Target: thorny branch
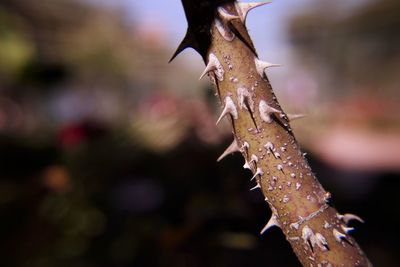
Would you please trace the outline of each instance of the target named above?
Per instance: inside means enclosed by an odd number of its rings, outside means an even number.
[[[341,215],[329,204],[331,194],[325,191],[314,175],[304,155],[301,151],[290,126],[290,120],[302,117],[301,115],[287,115],[280,106],[265,73],[266,69],[280,65],[260,61],[244,24],[249,11],[269,2],[241,3],[231,0],[210,0],[206,1],[182,0],[189,26],[186,35],[171,60],[187,47],[192,47],[203,57],[206,67],[201,77],[208,75],[214,84],[222,104],[222,112],[216,123],[227,117],[232,123],[234,138],[233,142],[221,156],[218,161],[230,153],[239,152],[243,155],[245,162],[243,167],[252,171],[253,175],[251,179],[257,183],[251,190],[261,189],[267,203],[272,211],[272,216],[261,232],[262,233],[275,226],[282,230],[303,266],[371,266],[371,264],[349,232],[354,229],[347,226],[350,220],[363,220],[352,214]]]

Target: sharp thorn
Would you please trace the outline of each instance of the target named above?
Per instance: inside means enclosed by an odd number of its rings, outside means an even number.
[[[217,162],[221,161],[224,158],[228,155],[229,155],[235,152],[239,152],[240,150],[240,149],[236,141],[237,140],[234,140],[223,153],[217,160]]]
[[[255,63],[256,69],[260,76],[263,77],[265,69],[272,67],[279,67],[283,65],[279,64],[275,64],[264,61],[258,60],[260,59],[255,58]]]
[[[274,113],[281,113],[281,111],[270,106],[263,100],[261,100],[259,104],[259,110],[261,119],[265,122],[270,123],[272,122],[272,118],[270,115]]]
[[[201,75],[199,79],[200,80],[207,74],[212,71],[216,70],[217,68],[214,61],[210,59],[205,69]]]
[[[356,220],[362,223],[364,223],[364,220],[358,216],[357,215],[346,213],[348,214],[340,215],[339,214],[339,219],[343,220],[347,225],[351,220]]]
[[[267,1],[265,2],[248,2],[250,3],[244,2],[238,2],[234,5],[236,5],[237,12],[239,15],[242,22],[245,23],[246,18],[249,11],[257,7],[267,4],[271,3],[273,1]]]
[[[194,50],[198,50],[196,43],[193,37],[192,36],[191,31],[192,30],[188,29],[184,38],[181,42],[178,47],[169,61],[169,63],[174,60],[177,55],[178,55],[187,48],[189,48],[190,47],[196,49]]]
[[[214,71],[216,76],[218,80],[222,81],[223,79],[224,72],[223,68],[218,59],[213,53],[210,53],[207,65],[205,69],[201,75],[199,79],[200,80],[207,74],[212,71]]]
[[[287,114],[287,117],[289,121],[291,121],[299,119],[306,117],[306,115],[302,114]]]
[[[261,188],[260,184],[258,182],[257,185],[250,189],[250,191],[252,191],[256,189]]]
[[[261,168],[257,168],[256,171],[256,172],[252,178],[249,180],[252,180],[256,178],[258,176],[262,176],[264,173]]]
[[[248,169],[251,170],[251,168],[248,162],[246,161],[244,165],[243,166],[244,169]]]
[[[238,113],[235,105],[231,97],[227,96],[225,99],[225,105],[223,110],[221,114],[216,123],[218,126],[218,124],[222,118],[226,116],[228,114],[232,115],[233,118],[236,119],[238,118]]]
[[[279,227],[280,227],[279,222],[278,224],[277,217],[274,215],[272,215],[270,219],[263,229],[260,232],[261,236],[263,234],[272,227],[276,226]]]

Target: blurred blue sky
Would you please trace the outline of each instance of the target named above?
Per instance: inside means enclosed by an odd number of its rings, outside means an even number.
[[[344,16],[351,12],[352,8],[372,0],[338,0],[334,1],[328,0],[274,0],[272,3],[252,10],[247,19],[247,26],[260,58],[273,63],[283,64],[284,68],[274,68],[269,71],[269,76],[272,82],[281,87],[285,87],[284,83],[288,74],[292,71],[293,63],[293,59],[288,41],[287,32],[287,27],[291,17],[296,14],[300,14],[309,9],[318,9],[329,14],[334,14],[338,16]],[[153,1],[131,0],[115,0],[111,2],[107,0],[87,0],[95,3],[109,5],[119,8],[123,8],[124,12],[142,29],[158,29],[157,31],[165,34],[165,39],[172,54],[184,36],[187,28],[187,24],[184,12],[181,4],[181,0],[159,0]],[[184,61],[192,65],[199,70],[203,68],[203,63],[199,56],[188,49],[178,57],[175,61]],[[243,2],[256,2],[254,1],[240,1]]]
[[[252,11],[247,20],[247,24],[258,51],[261,58],[267,58],[271,61],[280,62],[288,60],[287,44],[285,35],[287,25],[290,17],[297,13],[301,13],[308,9],[319,6],[324,6],[328,9],[333,2],[329,0],[276,0],[268,5],[256,9]],[[90,0],[93,2],[103,3],[109,5],[114,5],[123,8],[127,14],[136,22],[146,27],[153,26],[159,26],[165,32],[168,37],[169,45],[173,48],[178,44],[185,33],[187,24],[182,6],[180,0],[160,0],[156,1],[128,0],[115,0],[111,2],[106,0]],[[344,13],[354,7],[369,0],[339,0],[334,2],[336,6],[341,6]],[[255,2],[253,1],[241,1],[244,2]]]
[[[288,17],[309,7],[313,0],[275,0],[273,3],[256,9],[252,11],[247,20],[247,25],[261,57],[268,57],[270,61],[278,60],[283,61],[286,56],[285,30]],[[144,27],[158,26],[166,33],[167,39],[172,50],[178,44],[185,34],[187,25],[183,9],[180,0],[167,0],[151,1],[129,0],[115,0],[111,3],[104,0],[92,0],[92,2],[96,2],[123,7],[125,11],[135,22]],[[252,1],[243,1],[247,3]]]

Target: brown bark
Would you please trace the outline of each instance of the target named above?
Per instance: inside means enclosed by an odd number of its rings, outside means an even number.
[[[351,229],[347,227],[348,221],[357,217],[349,214],[341,215],[329,204],[330,195],[317,180],[299,146],[291,129],[288,116],[284,113],[277,100],[268,79],[264,73],[264,67],[270,66],[258,60],[252,43],[244,24],[246,11],[236,3],[227,3],[220,11],[211,27],[211,43],[206,57],[207,65],[206,72],[214,82],[223,110],[221,117],[229,117],[233,126],[234,141],[225,154],[237,151],[241,152],[245,160],[245,168],[251,169],[255,183],[255,189],[260,188],[272,212],[272,216],[263,232],[274,226],[280,227],[303,266],[372,266],[356,242],[348,233]],[[226,14],[237,16],[232,18]]]

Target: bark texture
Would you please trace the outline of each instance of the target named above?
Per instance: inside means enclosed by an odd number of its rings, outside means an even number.
[[[276,65],[259,60],[244,24],[247,12],[262,3],[239,3],[235,1],[221,1],[216,5],[214,1],[192,1],[198,4],[204,2],[202,8],[193,8],[191,1],[184,0],[183,3],[189,23],[188,32],[176,54],[188,47],[193,47],[201,54],[207,66],[203,74],[208,75],[214,84],[222,105],[222,113],[219,119],[228,118],[232,124],[234,141],[219,160],[226,155],[237,151],[242,153],[244,160],[244,168],[252,170],[255,189],[260,189],[272,211],[272,216],[263,230],[262,233],[275,226],[281,228],[303,266],[372,266],[356,242],[349,234],[352,229],[346,225],[351,220],[362,220],[353,214],[340,215],[329,203],[331,195],[318,182],[297,142],[290,126],[290,119],[297,117],[285,114],[280,106],[264,71]],[[201,12],[209,12],[212,16],[212,20],[207,19],[207,33],[197,33],[197,29],[205,29],[197,25],[205,22],[190,20],[192,16],[199,17],[203,16]],[[202,38],[209,38],[209,40],[199,40]]]

